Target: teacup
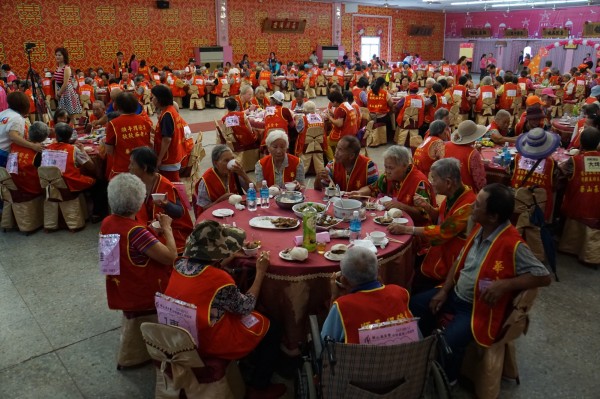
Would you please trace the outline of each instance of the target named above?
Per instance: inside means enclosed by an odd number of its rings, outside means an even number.
[[[166,200],[167,194],[165,193],[153,193],[152,196],[153,201],[158,202]]]
[[[287,182],[289,183],[285,183],[285,187],[287,191],[295,191],[296,187],[296,183],[292,182]]]
[[[333,197],[337,195],[338,193],[337,189],[334,187],[327,187],[325,192],[328,197]]]
[[[373,243],[378,244],[380,244],[384,242],[386,238],[386,233],[380,231],[370,232],[369,236],[373,242]]]
[[[228,170],[232,170],[236,163],[236,160],[235,159],[231,159],[227,164],[227,168]]]

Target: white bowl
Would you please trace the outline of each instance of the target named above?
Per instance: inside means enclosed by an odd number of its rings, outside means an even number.
[[[301,212],[300,208],[304,208],[308,203],[309,202],[303,202],[293,206],[292,209],[294,213],[297,217],[302,218],[303,216],[303,209]],[[312,202],[310,203],[314,205],[312,206],[317,210],[317,214],[321,214],[325,211],[326,207],[326,205],[320,203]]]
[[[262,246],[258,246],[258,247],[251,249],[250,249],[243,247],[243,250],[246,256],[255,256],[258,252],[261,247]]]
[[[167,195],[166,193],[154,193],[150,195],[152,195],[152,199],[157,202],[165,200]]]
[[[361,201],[356,200],[352,199],[338,199],[333,203],[334,209],[334,216],[337,218],[342,219],[346,221],[351,220],[354,211],[359,211],[362,205]]]
[[[385,240],[386,236],[386,233],[384,232],[378,231],[374,231],[369,234],[370,237],[375,244],[381,243]]]
[[[285,187],[287,191],[294,191],[296,188],[296,183],[290,182],[286,183],[285,182]]]
[[[161,229],[161,225],[159,221],[157,220],[156,220],[151,223],[151,227],[156,230],[157,230]]]

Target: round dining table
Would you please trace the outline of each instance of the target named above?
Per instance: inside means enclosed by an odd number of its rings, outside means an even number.
[[[322,319],[327,315],[330,305],[330,278],[332,273],[340,270],[340,263],[326,259],[323,255],[313,251],[304,262],[289,261],[281,258],[279,254],[284,250],[295,246],[295,238],[302,235],[302,222],[294,229],[263,229],[251,227],[250,220],[257,217],[276,216],[297,218],[292,211],[279,208],[275,201],[271,200],[270,208],[259,208],[253,212],[246,210],[238,210],[227,201],[214,205],[199,216],[198,220],[209,219],[228,224],[233,224],[246,231],[247,240],[259,240],[261,244],[260,251],[270,251],[270,263],[258,300],[257,309],[283,325],[284,333],[282,349],[290,355],[298,355],[298,344],[305,341],[308,330],[308,316],[315,313]],[[397,284],[408,288],[412,279],[415,255],[411,235],[392,235],[388,233],[390,240],[385,247],[377,247],[380,280],[386,284]],[[387,232],[387,227],[375,223],[374,216],[382,216],[384,211],[367,211],[366,218],[362,223],[361,234],[363,238],[369,233],[376,231]],[[306,202],[325,203],[323,192],[306,188],[304,192]],[[240,258],[235,260],[235,268],[254,268],[256,258]],[[213,214],[214,210],[223,209],[233,210],[234,214],[224,219]],[[341,243],[348,244],[349,238],[332,238],[327,245],[326,252],[335,244]],[[342,222],[333,229],[349,229],[349,222]],[[414,225],[409,215],[403,215],[408,221],[408,225]],[[327,212],[333,214],[333,204]]]
[[[566,148],[570,144],[573,134],[575,127],[577,124],[576,118],[568,118],[563,117],[559,118],[553,118],[551,121],[552,130],[561,136],[561,140],[562,146]]]

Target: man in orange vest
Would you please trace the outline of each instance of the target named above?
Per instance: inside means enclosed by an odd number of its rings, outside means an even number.
[[[445,370],[451,383],[457,379],[466,346],[474,340],[479,346],[488,347],[494,343],[510,310],[513,297],[520,291],[549,285],[551,281],[548,270],[535,257],[516,229],[510,222],[514,209],[514,196],[509,187],[497,183],[486,186],[477,196],[472,211],[472,218],[476,225],[471,232],[458,260],[453,266],[441,288],[435,288],[417,295],[410,301],[410,309],[416,317],[420,317],[419,326],[423,335],[430,335],[436,326],[439,315],[452,314],[453,318],[445,327],[444,337],[452,352],[446,359]]]
[[[378,274],[377,257],[370,249],[362,247],[353,247],[347,251],[340,264],[341,271],[333,274],[330,279],[331,297],[331,308],[323,326],[321,333],[321,338],[329,337],[338,342],[353,344],[360,344],[358,328],[366,325],[386,321],[408,319],[412,318],[412,314],[408,308],[409,294],[405,288],[393,284],[385,285],[378,280]]]

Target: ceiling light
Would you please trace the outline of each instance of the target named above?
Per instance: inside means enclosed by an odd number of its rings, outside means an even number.
[[[552,5],[570,3],[584,3],[589,0],[553,0],[551,1],[528,2],[511,3],[510,6],[514,7],[531,6],[541,6],[548,5],[548,6]],[[491,7],[496,8],[505,6],[505,4],[492,4]]]
[[[449,4],[455,6],[468,5],[491,4],[496,3],[521,2],[524,0],[479,0],[477,1],[472,1],[454,2]]]

